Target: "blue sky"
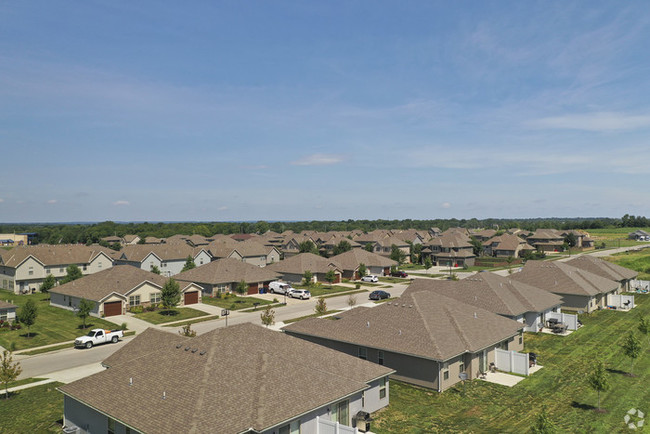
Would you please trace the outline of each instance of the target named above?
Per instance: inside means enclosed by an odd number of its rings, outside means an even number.
[[[69,221],[255,220],[453,218],[649,215],[650,133],[650,16],[646,2],[485,1],[200,2],[96,1],[77,2],[0,2],[0,161],[4,162],[0,184],[0,222]]]

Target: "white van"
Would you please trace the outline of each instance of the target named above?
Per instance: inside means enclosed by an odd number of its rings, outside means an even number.
[[[289,295],[290,293],[293,289],[290,284],[284,282],[278,281],[274,281],[269,284],[269,292],[272,293],[276,293]]]

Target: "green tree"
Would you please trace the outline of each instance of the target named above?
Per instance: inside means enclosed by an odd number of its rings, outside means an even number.
[[[482,242],[476,238],[471,236],[470,243],[472,246],[473,250],[473,254],[476,256],[480,256],[483,252],[484,248]]]
[[[4,383],[5,391],[5,398],[9,400],[8,383],[15,381],[22,372],[22,369],[19,362],[13,362],[12,353],[5,349],[0,360],[0,382]]]
[[[575,247],[577,244],[577,239],[574,233],[570,232],[564,238],[564,243],[568,245],[568,247]]]
[[[327,307],[325,299],[323,297],[319,297],[315,306],[315,311],[318,316],[324,315],[327,311]]]
[[[266,326],[268,328],[269,325],[271,325],[275,324],[275,310],[272,309],[270,305],[269,304],[261,314],[261,320],[262,324]]]
[[[631,363],[630,376],[634,375],[633,374],[633,367],[635,359],[640,355],[641,349],[641,345],[639,340],[636,336],[633,331],[630,331],[623,344],[623,350],[625,355],[631,359]]]
[[[55,286],[56,282],[56,280],[52,274],[48,274],[44,280],[42,286],[41,284],[40,290],[42,293],[46,293]]]
[[[650,323],[646,318],[641,316],[639,319],[638,330],[645,336],[647,341],[647,338],[650,333]]]
[[[431,268],[433,265],[431,258],[428,256],[427,256],[424,261],[424,265],[427,270]]]
[[[69,265],[66,269],[66,276],[60,281],[64,284],[78,279],[82,277],[83,277],[81,269],[76,265],[72,264],[73,265]]]
[[[178,333],[183,336],[188,337],[195,337],[197,332],[191,329],[191,324],[186,324],[186,325],[182,327],[182,328]]]
[[[160,275],[161,273],[160,269],[155,265],[152,265],[150,271],[153,273]]]
[[[392,245],[391,246],[391,251],[390,258],[395,261],[398,262],[399,265],[403,264],[406,258],[406,254],[396,245],[394,244]]]
[[[365,250],[372,253],[374,251],[374,247],[373,243],[367,243],[364,247]]]
[[[588,382],[591,387],[598,392],[598,410],[600,410],[600,393],[604,391],[608,390],[609,386],[607,375],[605,371],[604,365],[602,361],[597,361],[594,365],[592,373],[587,377]]]
[[[367,268],[365,264],[361,263],[360,262],[358,269],[359,279],[367,274]]]
[[[333,269],[329,269],[325,276],[326,281],[329,283],[331,289],[332,286],[333,281],[334,282],[336,278],[336,274],[334,270]]]
[[[191,255],[188,255],[187,259],[186,257],[186,261],[181,271],[182,272],[190,270],[195,268],[197,266],[196,265]]]
[[[168,313],[173,309],[180,303],[181,297],[181,293],[179,284],[172,278],[169,278],[166,282],[163,287],[161,293],[161,302],[164,308]]]
[[[319,254],[319,252],[317,247],[313,242],[309,240],[305,240],[299,244],[299,252],[302,253],[308,253]]]
[[[117,242],[110,244],[109,248],[115,251],[119,251],[123,248],[122,247],[121,243]]]
[[[311,286],[313,283],[313,274],[310,270],[306,270],[303,275],[303,281],[304,285],[309,286]]]
[[[243,280],[242,280],[236,285],[235,292],[243,296],[244,295],[248,292],[248,284]]]
[[[342,240],[334,247],[333,251],[333,255],[337,255],[351,250],[352,248],[351,244],[347,241],[346,240]]]
[[[535,423],[531,429],[531,432],[535,434],[552,434],[556,432],[556,428],[553,423],[549,418],[547,413],[546,408],[543,408],[536,418]]]
[[[82,324],[84,330],[86,327],[86,319],[90,314],[90,312],[95,308],[95,302],[82,298],[79,303],[76,314],[78,317],[82,319]]]
[[[27,337],[31,337],[30,327],[35,323],[38,313],[38,309],[36,304],[34,300],[30,298],[27,302],[23,305],[18,314],[18,318],[19,322],[26,326],[28,330]]]

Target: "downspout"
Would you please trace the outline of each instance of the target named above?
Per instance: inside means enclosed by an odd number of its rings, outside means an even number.
[[[440,393],[442,392],[441,381],[441,375],[440,362],[436,362],[438,366],[438,392]]]

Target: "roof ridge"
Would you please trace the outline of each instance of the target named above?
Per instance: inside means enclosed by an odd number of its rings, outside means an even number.
[[[425,328],[427,332],[427,335],[431,344],[434,348],[436,354],[438,355],[442,354],[442,353],[435,339],[433,339],[433,335],[428,323],[427,319],[424,317],[419,305],[416,297],[410,296],[411,300],[417,311],[419,316],[422,321]]]
[[[470,348],[469,342],[455,318],[451,313],[449,306],[442,306],[443,312],[445,313],[453,327],[456,331],[458,336],[459,336],[465,347],[466,350]]]

